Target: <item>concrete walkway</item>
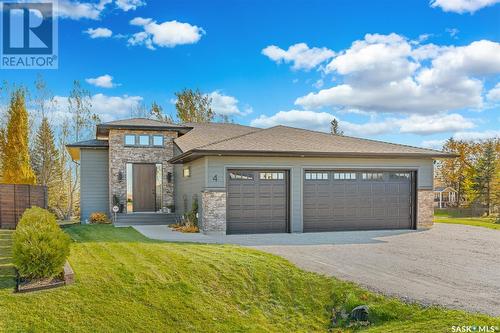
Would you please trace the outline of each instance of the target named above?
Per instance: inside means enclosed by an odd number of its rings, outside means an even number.
[[[478,227],[437,223],[432,229],[425,231],[366,231],[290,234],[240,235],[218,235],[184,234],[171,231],[167,226],[140,226],[134,227],[149,238],[177,242],[187,242],[237,244],[258,249],[284,257],[303,269],[328,275],[355,282],[371,290],[410,301],[414,301],[423,304],[431,304],[500,316],[500,231]]]

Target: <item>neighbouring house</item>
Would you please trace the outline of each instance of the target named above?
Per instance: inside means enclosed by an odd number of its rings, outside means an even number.
[[[200,228],[203,232],[238,233],[266,233],[382,229],[407,229],[426,228],[432,225],[434,195],[433,188],[433,160],[454,156],[440,151],[281,126],[264,129],[228,123],[212,123],[176,125],[154,120],[135,118],[99,124],[96,130],[96,139],[67,145],[72,158],[81,164],[81,220],[85,221],[93,211],[111,212],[114,205],[121,207],[115,224],[136,224],[170,223],[173,217],[191,211],[194,199],[199,203],[198,215]]]
[[[458,193],[454,188],[450,187],[435,187],[434,192],[434,203],[435,207],[440,208],[454,207],[457,206],[457,193]]]

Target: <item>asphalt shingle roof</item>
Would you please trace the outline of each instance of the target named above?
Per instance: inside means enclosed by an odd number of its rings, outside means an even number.
[[[223,140],[258,131],[262,129],[237,124],[227,123],[187,123],[183,125],[193,128],[189,132],[175,139],[175,142],[183,152]]]
[[[331,135],[327,133],[284,126],[277,126],[266,129],[260,129],[249,127],[239,129],[212,124],[204,124],[205,128],[200,126],[195,138],[189,139],[189,133],[177,139],[176,142],[182,150],[184,157],[193,152],[199,155],[217,152],[228,152],[245,154],[258,153],[268,154],[291,155],[344,156],[372,156],[421,157],[453,157],[449,154],[435,150],[365,139],[346,136]],[[200,145],[204,140],[204,133],[210,132],[210,139],[205,141],[205,145]],[[178,162],[178,158],[174,158],[173,162]],[[214,141],[217,136],[220,140]],[[230,129],[232,133],[225,132]],[[186,140],[186,145],[181,141]]]

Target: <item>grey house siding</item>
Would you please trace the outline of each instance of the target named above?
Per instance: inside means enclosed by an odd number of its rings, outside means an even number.
[[[248,168],[276,168],[290,170],[290,219],[292,232],[303,232],[303,176],[304,170],[313,169],[394,169],[417,170],[417,190],[432,190],[433,186],[433,159],[406,159],[400,158],[386,159],[364,158],[313,158],[261,157],[214,156],[205,157],[206,161],[206,189],[213,190],[224,190],[226,186],[225,181],[227,169]]]
[[[81,184],[80,189],[81,215],[80,217],[82,222],[87,220],[92,212],[104,212],[109,214],[109,204],[108,200],[109,196],[108,175],[108,149],[95,149],[81,148]]]
[[[181,215],[191,210],[194,195],[196,195],[198,201],[200,225],[202,224],[201,218],[202,216],[201,193],[204,189],[205,183],[205,158],[201,158],[185,164],[177,164],[174,166],[175,200],[175,208],[177,214]],[[190,177],[183,177],[183,168],[190,167]]]

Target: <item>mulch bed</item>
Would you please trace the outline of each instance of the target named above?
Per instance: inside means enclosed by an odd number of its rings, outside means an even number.
[[[27,279],[20,277],[16,270],[16,292],[21,293],[31,292],[55,288],[60,287],[74,283],[74,273],[69,263],[66,262],[62,273],[58,276],[53,278],[45,279]]]

